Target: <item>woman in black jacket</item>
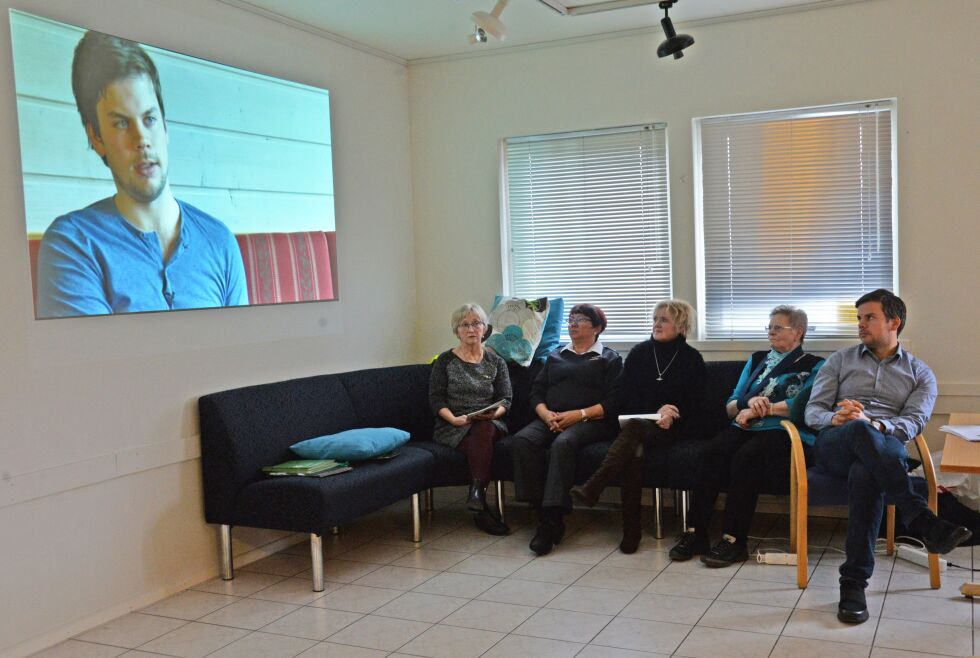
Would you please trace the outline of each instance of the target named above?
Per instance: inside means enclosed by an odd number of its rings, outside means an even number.
[[[620,390],[621,400],[618,411],[622,414],[659,414],[659,420],[630,420],[624,424],[601,466],[584,485],[572,488],[570,493],[576,501],[589,507],[594,506],[605,487],[622,474],[621,494],[623,521],[623,538],[619,549],[624,553],[635,553],[641,538],[641,507],[642,465],[645,451],[650,450],[664,458],[671,444],[683,436],[697,435],[706,382],[706,370],[701,353],[686,343],[686,336],[694,325],[694,310],[687,302],[680,300],[665,300],[656,305],[653,314],[653,326],[651,339],[638,344],[631,350],[625,362]]]
[[[577,453],[593,442],[607,440],[615,435],[617,388],[622,370],[622,359],[616,351],[602,345],[599,337],[608,322],[600,307],[590,304],[579,304],[572,308],[568,320],[569,344],[550,353],[544,366],[532,384],[530,403],[537,417],[515,435],[512,446],[516,498],[529,503],[536,511],[538,520],[537,531],[530,543],[530,549],[540,556],[548,553],[564,536],[563,516],[573,507],[568,488],[574,481]]]

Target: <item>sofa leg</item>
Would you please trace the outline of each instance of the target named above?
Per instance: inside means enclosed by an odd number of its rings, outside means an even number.
[[[312,565],[313,587],[313,591],[320,592],[324,591],[323,572],[323,565],[322,542],[321,536],[312,532],[310,535],[310,541]]]
[[[689,494],[687,490],[682,490],[680,495],[681,499],[680,509],[682,525],[682,532],[686,532],[688,528]]]
[[[339,535],[339,526],[332,526],[331,529],[331,533],[334,537]]]
[[[231,525],[223,524],[219,526],[220,546],[220,575],[223,580],[231,580],[234,578],[231,533]]]
[[[654,530],[655,537],[658,539],[663,539],[662,503],[663,504],[661,488],[657,487],[654,490],[654,517],[655,521]]]
[[[433,488],[427,488],[425,491],[425,511],[429,513],[433,512],[434,508],[434,492]]]
[[[498,513],[501,522],[505,522],[505,503],[504,498],[503,483],[501,480],[497,480],[495,484],[496,496],[496,501]]]
[[[673,491],[673,511],[675,517],[679,516],[680,512],[680,491],[675,489]]]
[[[414,493],[411,498],[412,516],[413,532],[412,541],[418,544],[421,540],[421,536],[420,501],[420,497],[418,493]]]

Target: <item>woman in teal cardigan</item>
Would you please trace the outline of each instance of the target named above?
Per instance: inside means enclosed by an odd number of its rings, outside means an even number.
[[[772,349],[754,353],[747,363],[725,409],[733,423],[712,439],[704,452],[701,475],[695,495],[690,518],[693,528],[687,528],[670,552],[671,560],[687,560],[697,553],[708,567],[722,567],[747,560],[748,533],[761,487],[765,484],[789,491],[790,440],[779,422],[789,416],[795,398],[809,387],[823,362],[822,358],[804,352],[802,344],[807,328],[806,312],[791,306],[778,306],[771,311],[767,333]],[[722,537],[714,546],[710,546],[707,529],[718,493],[723,487],[727,493]],[[808,463],[812,461],[813,434],[800,426]]]

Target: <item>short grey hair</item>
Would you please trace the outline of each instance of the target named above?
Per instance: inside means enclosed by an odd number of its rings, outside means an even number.
[[[651,317],[655,315],[658,309],[666,309],[670,314],[679,333],[687,337],[694,328],[695,324],[696,312],[690,303],[680,299],[668,299],[659,302],[654,308],[651,313]]]
[[[488,319],[485,311],[479,304],[473,303],[465,303],[453,311],[451,318],[451,327],[454,335],[456,335],[459,326],[467,315],[474,314],[478,316],[482,322],[487,323]]]
[[[802,329],[802,333],[800,338],[801,344],[805,337],[808,326],[808,317],[805,311],[792,305],[777,305],[769,314],[770,319],[775,315],[780,314],[785,315],[788,319],[791,327]]]

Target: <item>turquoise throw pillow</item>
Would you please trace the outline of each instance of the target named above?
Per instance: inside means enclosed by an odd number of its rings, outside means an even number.
[[[533,359],[538,360],[545,360],[550,352],[559,346],[562,326],[564,319],[564,307],[563,298],[559,297],[555,298],[549,298],[548,305],[548,315],[542,330],[541,341],[535,351]]]
[[[309,439],[290,446],[291,450],[303,459],[333,459],[341,461],[361,461],[382,455],[403,445],[410,439],[410,434],[403,430],[390,427],[380,428],[360,428]]]

